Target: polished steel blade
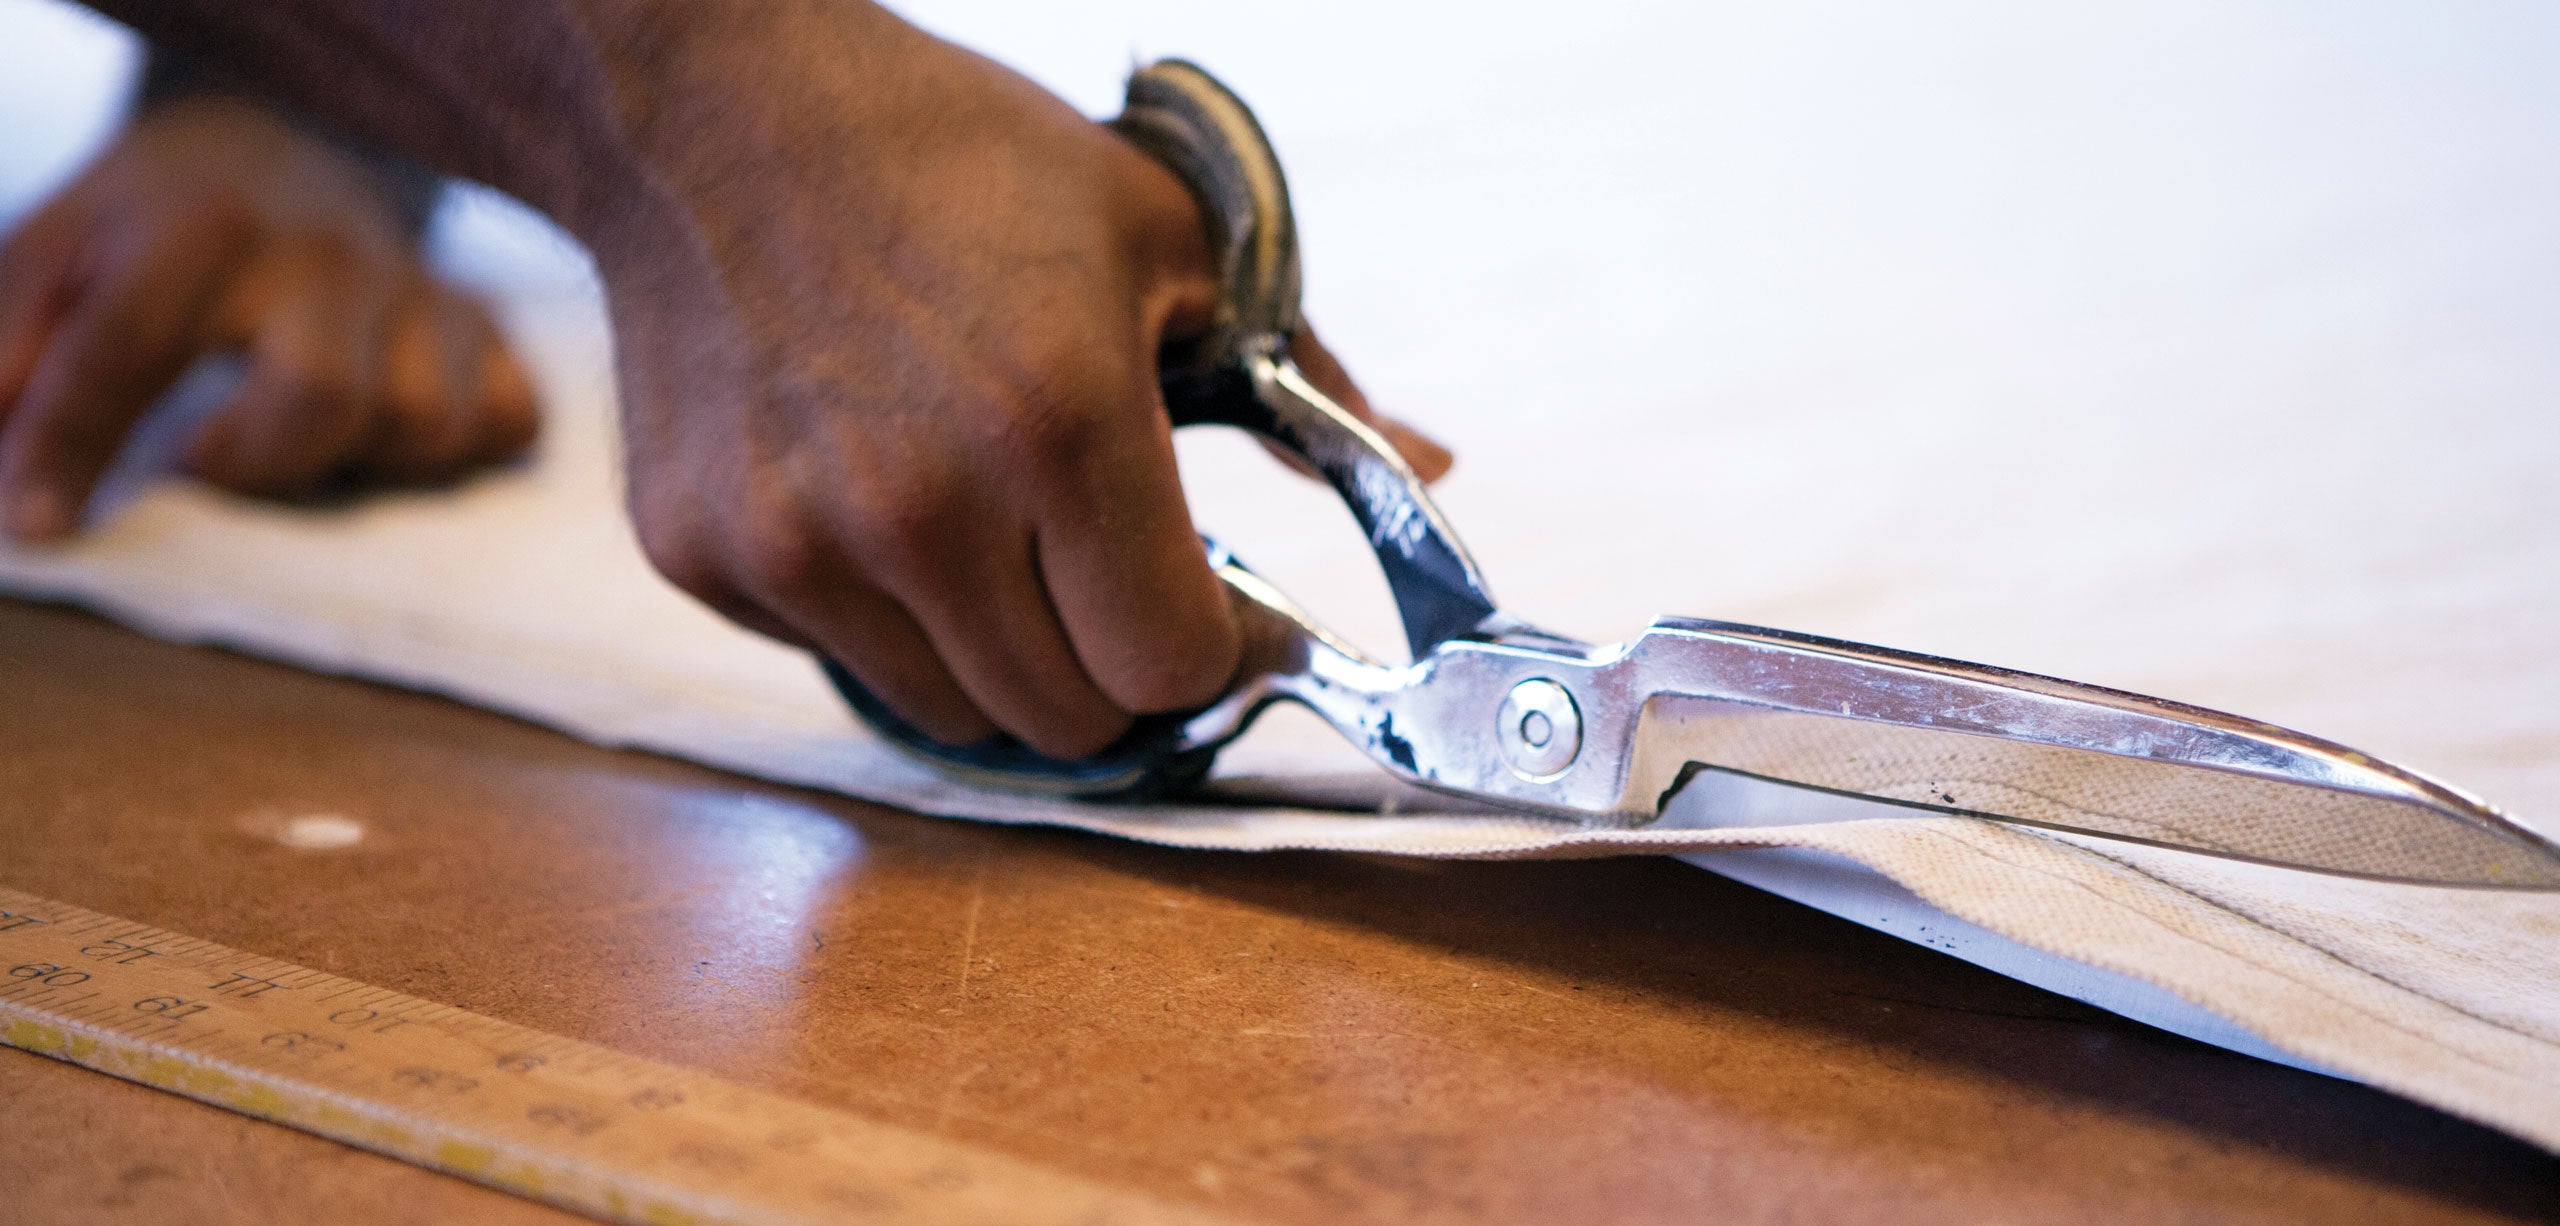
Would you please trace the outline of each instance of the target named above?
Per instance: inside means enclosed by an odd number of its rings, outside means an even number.
[[[1907,810],[1984,818],[2343,875],[2451,886],[2560,889],[2560,849],[2473,796],[2335,743],[2221,712],[2053,678],[1733,623],[1667,617],[1626,643],[1595,647],[1518,625],[1491,636],[1447,640],[1404,668],[1370,659],[1323,631],[1260,578],[1231,564],[1222,574],[1263,616],[1251,618],[1248,681],[1185,725],[1186,743],[1212,747],[1234,737],[1271,701],[1294,701],[1313,709],[1387,771],[1424,787],[1597,825],[1646,826],[1700,773],[1709,771],[1878,801]]]
[[[1628,649],[1614,679],[1645,696],[1628,749],[1628,798],[1660,785],[1658,806],[1700,770],[1717,770],[1943,813],[1969,815],[2341,874],[2447,885],[2560,888],[2560,849],[2471,796],[2345,747],[2237,716],[2073,682],[1717,621],[1665,620]]]

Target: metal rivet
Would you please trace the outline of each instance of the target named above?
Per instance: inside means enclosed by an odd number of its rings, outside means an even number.
[[[1496,716],[1498,743],[1508,764],[1519,774],[1535,781],[1553,778],[1572,764],[1580,748],[1582,728],[1578,708],[1569,692],[1555,681],[1534,677],[1516,684],[1505,697]]]

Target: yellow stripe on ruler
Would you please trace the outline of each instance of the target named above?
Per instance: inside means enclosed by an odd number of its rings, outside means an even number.
[[[1203,1221],[1194,1211],[1119,1193],[981,1150],[74,906],[0,887],[0,1042],[599,1217],[631,1223],[964,1222],[1127,1224]]]

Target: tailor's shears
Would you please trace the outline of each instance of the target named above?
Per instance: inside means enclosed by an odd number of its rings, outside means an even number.
[[[1200,781],[1217,753],[1274,701],[1308,706],[1388,772],[1421,787],[1603,827],[1643,827],[1700,771],[1725,772],[1934,812],[2038,826],[2336,874],[2446,885],[2560,888],[2560,848],[2471,796],[2348,748],[2257,721],[2094,686],[1781,631],[1698,619],[1664,617],[1631,641],[1601,647],[1542,632],[1500,611],[1464,547],[1411,470],[1382,438],[1311,385],[1287,355],[1298,320],[1300,266],[1285,179],[1258,122],[1238,98],[1196,65],[1166,59],[1135,73],[1116,129],[1176,172],[1199,198],[1224,269],[1226,298],[1212,333],[1163,372],[1174,423],[1239,426],[1302,456],[1350,505],[1381,563],[1411,647],[1412,664],[1384,664],[1334,635],[1212,542],[1208,550],[1248,621],[1247,663],[1227,696],[1200,711],[1147,717],[1103,754],[1073,762],[1048,759],[1005,737],[961,748],[937,744],[897,717],[831,660],[826,670],[858,714],[893,743],[959,780],[1000,789],[1097,799],[1154,797]]]

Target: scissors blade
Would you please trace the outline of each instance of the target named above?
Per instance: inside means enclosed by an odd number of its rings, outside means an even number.
[[[1833,640],[1720,622],[1665,618],[1588,678],[1597,692],[1637,707],[1624,735],[1621,803],[1658,808],[1703,770],[1721,771],[1941,813],[1966,815],[2346,875],[2443,885],[2560,888],[2560,848],[2471,796],[2353,750],[2259,721],[2089,685]]]

